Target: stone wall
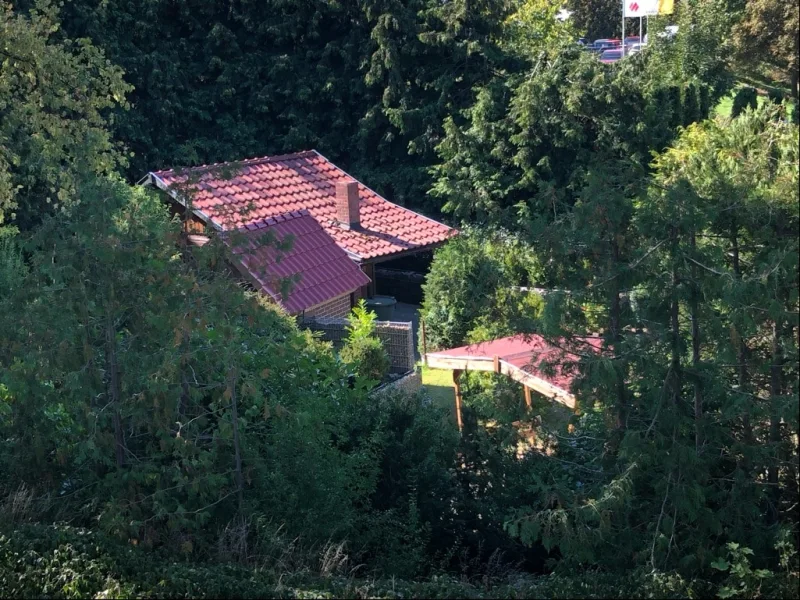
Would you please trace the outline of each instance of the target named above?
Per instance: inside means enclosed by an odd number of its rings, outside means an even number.
[[[413,338],[413,326],[412,322],[376,321],[375,326],[377,335],[381,341],[389,357],[391,366],[390,371],[394,373],[405,373],[415,369],[415,358]],[[321,333],[324,340],[331,341],[337,350],[341,347],[347,335],[346,327],[348,323],[346,319],[331,317],[320,317],[308,318],[308,312],[306,312],[306,318],[299,321],[299,326]]]
[[[369,392],[371,397],[386,395],[399,392],[410,394],[414,394],[420,390],[422,385],[421,373],[415,369],[396,380],[382,385]]]

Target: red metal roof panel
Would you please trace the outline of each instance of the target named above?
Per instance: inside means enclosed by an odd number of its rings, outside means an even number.
[[[568,342],[561,340],[549,341],[537,334],[520,334],[518,335],[431,353],[437,356],[453,358],[480,358],[493,359],[496,355],[501,360],[565,390],[569,390],[576,377],[575,366],[582,355],[596,353],[602,348],[602,339],[597,337],[581,337],[572,339]]]
[[[226,236],[226,240],[235,255],[240,257],[242,268],[255,280],[262,290],[294,314],[350,292],[368,283],[369,279],[325,231],[308,211],[299,211],[252,223],[236,232],[241,236]],[[265,234],[273,234],[276,242],[285,242],[289,247],[284,250],[277,249],[275,244],[265,244]],[[298,280],[291,284],[286,298],[281,295],[282,284],[289,276]]]

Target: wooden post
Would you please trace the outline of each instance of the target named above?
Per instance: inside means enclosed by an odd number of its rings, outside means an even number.
[[[453,371],[453,380],[455,396],[456,412],[456,416],[459,432],[461,432],[463,428],[461,405],[462,400],[461,391],[459,380],[462,371],[457,369]]]
[[[424,319],[421,315],[420,317],[420,330],[421,338],[423,353],[423,362],[426,367],[428,366],[426,337]]]
[[[531,391],[529,387],[525,385],[524,386],[524,393],[526,405],[527,409],[530,410],[531,408],[532,403],[531,396]]]
[[[493,358],[494,372],[499,374],[500,372],[500,360],[498,355],[495,355]]]

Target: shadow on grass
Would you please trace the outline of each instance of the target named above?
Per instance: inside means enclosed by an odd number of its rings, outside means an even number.
[[[452,377],[452,371],[440,369],[431,369],[423,366],[422,371],[422,383],[426,391],[430,397],[434,405],[447,409],[453,423],[456,423],[455,408],[455,398]]]

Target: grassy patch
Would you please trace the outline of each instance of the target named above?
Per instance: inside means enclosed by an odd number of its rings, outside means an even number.
[[[722,98],[714,110],[714,116],[725,118],[730,118],[733,104],[733,99],[736,93],[736,89],[728,95]],[[760,107],[769,101],[768,97],[763,95],[758,95],[757,98],[758,106]]]
[[[452,371],[440,369],[431,369],[423,366],[422,371],[422,384],[434,403],[450,411],[453,422],[456,420],[455,413],[455,397],[453,388]]]
[[[739,86],[736,86],[728,95],[722,98],[714,109],[712,115],[719,118],[730,118],[733,104],[733,99],[737,91]],[[770,101],[767,93],[764,88],[768,88],[779,89],[785,92],[788,99],[789,95],[787,90],[773,86],[755,85],[758,92],[757,101],[759,107]],[[793,108],[793,102],[789,101],[785,101],[786,115],[791,115]],[[745,80],[748,85],[753,82]]]

